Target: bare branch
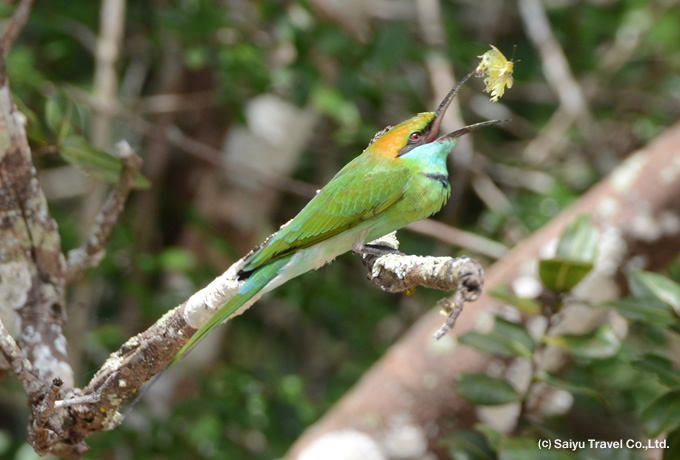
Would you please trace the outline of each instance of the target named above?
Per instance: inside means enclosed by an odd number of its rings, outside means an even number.
[[[55,404],[64,383],[59,376],[53,379],[52,384],[48,390],[45,382],[35,375],[31,370],[33,366],[23,353],[5,327],[0,319],[0,350],[9,363],[13,372],[23,387],[27,395],[32,419],[29,426],[31,444],[38,453],[45,454],[51,451],[51,447],[60,441],[68,438],[63,434],[62,421],[65,414],[61,414],[62,419],[54,423],[51,418],[55,410]],[[67,455],[66,451],[60,451],[61,455]]]
[[[104,246],[112,229],[124,207],[125,202],[134,184],[136,177],[142,167],[142,159],[132,149],[126,141],[121,141],[116,146],[117,152],[122,164],[122,170],[118,182],[114,187],[96,218],[95,224],[91,229],[86,241],[82,247],[69,251],[67,258],[67,272],[66,276],[67,282],[72,282],[81,276],[84,270],[96,266],[104,256],[105,252]]]
[[[83,447],[80,443],[59,442],[70,437],[62,433],[68,413],[54,414],[54,403],[62,386],[68,392],[73,386],[73,372],[68,358],[63,330],[65,319],[65,263],[56,224],[50,215],[45,197],[36,176],[21,115],[17,113],[6,76],[1,68],[0,75],[0,170],[0,236],[0,317],[2,321],[1,337],[3,353],[7,356],[12,369],[26,389],[31,416],[29,427],[29,440],[35,451],[43,455],[49,452],[73,458],[79,457]],[[16,344],[11,335],[17,338]]]
[[[63,386],[63,381],[59,378],[55,378],[46,396],[38,406],[37,411],[39,415],[35,419],[35,423],[39,426],[46,426],[49,419],[53,413],[55,408],[55,403],[61,391],[61,387]]]
[[[566,131],[575,122],[586,138],[593,138],[599,136],[599,128],[596,120],[592,114],[582,88],[572,73],[568,60],[560,44],[552,31],[548,17],[543,5],[540,0],[519,0],[518,9],[528,36],[538,50],[541,57],[543,72],[549,85],[557,95],[560,102],[559,108],[553,116],[549,125],[551,129],[537,139],[533,140],[525,155],[535,163],[543,160],[548,151],[547,147],[560,145],[564,140]],[[586,150],[592,163],[604,172],[609,172],[611,167],[615,162],[606,151],[598,150],[597,156]]]
[[[0,349],[3,355],[9,364],[12,371],[22,385],[30,401],[35,399],[44,392],[44,386],[40,380],[30,371],[32,367],[31,363],[26,358],[14,339],[5,327],[4,323],[0,319]]]
[[[366,263],[369,267],[369,279],[380,288],[389,292],[408,292],[414,290],[418,286],[441,290],[456,291],[452,300],[447,298],[440,300],[437,304],[442,308],[441,313],[447,317],[445,322],[433,335],[435,339],[440,339],[453,328],[458,317],[462,311],[465,302],[473,302],[481,296],[484,279],[483,270],[479,263],[467,257],[452,258],[448,257],[427,257],[411,255],[388,254]],[[365,260],[371,257],[365,255]]]
[[[446,298],[440,300],[437,304],[442,308],[441,313],[447,316],[445,323],[432,335],[437,340],[441,339],[441,338],[454,328],[456,322],[463,309],[466,299],[466,295],[471,295],[471,300],[476,300],[481,294],[481,289],[472,291],[467,291],[462,288],[457,290],[453,297],[453,300]]]
[[[544,73],[548,82],[557,94],[561,105],[568,114],[574,119],[579,120],[581,127],[592,121],[588,106],[582,90],[572,73],[567,59],[558,41],[552,32],[548,18],[543,6],[539,0],[520,0],[517,5],[528,35],[540,52]]]
[[[0,316],[26,357],[33,364],[32,373],[47,381],[59,376],[68,388],[73,384],[73,375],[66,353],[63,331],[65,308],[63,273],[65,268],[60,239],[56,224],[50,215],[46,200],[37,178],[23,124],[23,117],[16,110],[3,68],[0,72],[0,178],[0,221],[4,223],[0,227]]]
[[[220,99],[215,91],[203,91],[186,94],[161,94],[143,97],[139,99],[136,108],[136,112],[141,113],[157,114],[173,112],[181,112],[199,110],[216,107],[221,105]]]
[[[443,337],[455,324],[457,318],[462,311],[465,302],[472,302],[481,296],[484,280],[483,270],[479,263],[467,257],[452,258],[448,257],[428,257],[402,254],[398,252],[399,243],[396,237],[396,231],[370,243],[370,246],[383,248],[388,252],[383,255],[367,254],[363,256],[364,263],[367,267],[369,272],[368,278],[382,290],[394,293],[401,292],[412,294],[417,286],[421,286],[439,290],[456,291],[453,300],[445,299],[440,300],[439,305],[442,309],[442,314],[447,316],[446,321],[434,335],[437,340]]]
[[[435,238],[450,245],[460,247],[470,251],[496,259],[502,257],[509,249],[503,244],[476,234],[456,228],[436,220],[430,219],[425,219],[408,225],[405,229],[420,234]]]
[[[116,68],[116,63],[119,57],[125,22],[125,0],[103,0],[100,12],[100,29],[95,52],[95,70],[93,94],[95,99],[105,105],[115,101],[118,84]],[[112,121],[111,115],[105,112],[97,112],[94,118],[91,132],[93,145],[101,149],[109,149],[111,140]]]
[[[382,290],[394,293],[408,291],[418,286],[440,290],[458,290],[463,283],[472,291],[480,291],[483,284],[483,278],[481,266],[476,262],[467,257],[454,258],[396,254],[388,254],[366,262],[369,268],[369,279]],[[364,256],[366,260],[376,256]]]
[[[57,391],[51,392],[44,405],[50,412],[50,427],[60,427],[68,416],[70,431],[44,441],[47,445],[52,445],[59,440],[80,444],[90,433],[115,428],[124,418],[123,409],[139,396],[140,390],[168,365],[180,349],[189,339],[237,290],[240,284],[236,276],[243,263],[239,260],[222,275],[178,307],[170,311],[148,329],[127,341],[119,350],[112,354],[85,388],[60,400],[56,400]],[[391,254],[369,260],[373,282],[382,288],[392,292],[420,285],[441,289],[459,288],[462,301],[472,301],[478,297],[483,282],[480,265],[469,259],[434,258]],[[241,314],[255,302],[257,297],[246,304],[229,319]]]
[[[68,399],[59,400],[54,402],[55,409],[79,405],[84,405],[93,404],[99,401],[102,397],[98,394],[91,394],[83,396],[75,396]]]
[[[3,59],[7,57],[17,37],[25,25],[30,13],[34,0],[21,0],[21,1],[15,10],[4,35],[0,41],[0,48],[2,49]]]

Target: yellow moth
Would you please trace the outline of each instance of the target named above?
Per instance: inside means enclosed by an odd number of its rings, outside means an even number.
[[[474,74],[478,77],[487,76],[484,80],[485,85],[485,91],[491,95],[490,101],[497,102],[499,98],[503,96],[506,87],[511,88],[513,84],[513,77],[512,77],[514,62],[506,59],[504,55],[494,46],[490,45],[491,49],[480,56],[481,60]]]

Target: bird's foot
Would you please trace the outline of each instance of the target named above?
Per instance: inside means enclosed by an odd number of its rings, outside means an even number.
[[[384,245],[372,244],[364,244],[364,245],[353,247],[353,251],[355,254],[368,255],[378,257],[389,254],[396,254],[403,255],[403,253],[396,249],[392,247]]]

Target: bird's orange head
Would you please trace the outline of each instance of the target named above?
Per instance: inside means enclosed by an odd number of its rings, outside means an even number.
[[[435,112],[423,112],[393,127],[388,127],[376,135],[367,148],[372,154],[393,158],[399,157],[419,146],[444,138],[457,138],[477,128],[501,122],[497,120],[484,122],[464,127],[439,138],[438,135],[442,120],[450,104],[460,88],[474,73],[474,71],[463,78],[447,95],[442,101]]]

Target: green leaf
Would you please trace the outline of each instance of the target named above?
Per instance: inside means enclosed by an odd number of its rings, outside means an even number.
[[[639,297],[654,297],[672,307],[676,315],[680,317],[680,285],[666,277],[655,273],[643,271],[631,271],[628,276],[629,287],[634,296]]]
[[[594,261],[597,254],[597,246],[599,238],[599,230],[592,225],[590,216],[586,214],[582,214],[570,222],[566,227],[560,239],[556,252],[556,258],[565,261],[591,263]]]
[[[611,357],[617,353],[621,344],[614,332],[609,326],[604,326],[590,333],[582,335],[547,335],[542,337],[542,341],[548,344],[556,347],[578,358],[593,359],[602,359]]]
[[[4,454],[8,453],[9,450],[12,444],[12,436],[7,432],[3,430],[0,430],[0,455],[4,455]],[[8,457],[6,458],[10,458],[12,457]]]
[[[662,384],[672,387],[680,387],[680,370],[674,368],[673,362],[664,356],[649,353],[632,362],[633,366],[639,369],[656,375]]]
[[[651,438],[657,437],[661,433],[673,430],[680,426],[680,390],[674,390],[666,393],[651,403],[644,411],[642,415],[642,419],[647,435]]]
[[[56,133],[59,131],[60,127],[64,121],[64,104],[61,95],[58,93],[47,99],[45,106],[45,121],[49,129],[52,133]]]
[[[555,257],[551,259],[541,260],[539,264],[539,275],[544,285],[553,292],[560,293],[567,292],[574,288],[593,268],[593,263],[597,254],[597,245],[599,238],[599,230],[592,225],[590,215],[580,215],[569,223],[560,237]]]
[[[444,439],[442,443],[449,453],[449,455],[457,460],[495,460],[496,456],[489,446],[485,438],[481,433],[474,431],[459,431],[452,434],[452,435]]]
[[[466,333],[459,338],[459,342],[469,346],[473,346],[481,351],[491,354],[497,354],[503,356],[531,357],[535,349],[535,342],[522,325],[508,321],[496,316],[494,330],[487,334],[482,334],[475,332]]]
[[[498,340],[498,337],[492,334],[483,334],[476,332],[468,332],[459,337],[458,341],[462,344],[473,347],[485,353],[493,355],[512,356],[512,354],[506,349],[505,342],[501,340]]]
[[[511,305],[516,307],[521,313],[528,315],[533,315],[541,313],[542,309],[540,303],[534,299],[519,297],[513,294],[507,284],[499,284],[488,291],[490,295]]]
[[[604,401],[604,399],[600,393],[595,390],[590,386],[580,384],[566,381],[544,371],[538,371],[534,377],[538,380],[556,388],[563,389],[573,394],[579,394],[595,398]]]
[[[518,401],[522,398],[515,390],[510,383],[503,379],[491,377],[485,374],[479,374],[463,373],[459,377],[457,392],[460,397],[469,402],[476,405],[485,405],[490,406],[506,404],[512,402]]]
[[[489,425],[481,423],[477,423],[473,428],[485,436],[486,440],[493,450],[497,450],[499,449],[504,438],[502,434],[494,428]]]
[[[499,316],[495,317],[494,332],[506,338],[511,348],[515,350],[522,350],[522,356],[531,356],[535,350],[535,343],[533,339],[522,324],[511,322]]]
[[[108,183],[117,183],[122,167],[120,159],[108,153],[95,148],[81,136],[76,135],[72,135],[65,138],[60,148],[59,154],[65,161],[98,180]],[[135,188],[145,189],[150,187],[150,182],[142,175],[139,173],[135,179]]]
[[[73,105],[70,101],[66,107],[65,113],[58,132],[56,141],[57,145],[61,145],[64,141],[68,135],[71,130],[71,122],[73,109]]]
[[[314,90],[311,97],[311,103],[318,111],[328,116],[337,122],[345,136],[353,135],[359,127],[361,120],[361,116],[355,102],[344,97],[340,91],[333,87],[323,85],[319,85]]]
[[[543,284],[550,290],[556,293],[563,293],[572,290],[592,269],[594,265],[590,262],[572,261],[557,259],[544,259],[539,261],[539,275]]]
[[[43,132],[41,124],[36,114],[24,104],[17,94],[12,94],[13,99],[18,109],[27,119],[26,128],[28,139],[37,144],[43,144],[47,142],[45,133]]]
[[[678,320],[669,305],[653,297],[633,297],[619,299],[612,301],[606,304],[614,306],[621,315],[630,320],[659,325],[664,326],[672,326],[678,324]]]
[[[680,456],[680,429],[676,429],[669,433],[666,438],[667,445],[664,449],[663,456],[663,460],[677,460]]]
[[[188,250],[183,248],[175,247],[168,247],[159,254],[158,259],[160,267],[164,270],[181,272],[184,273],[189,273],[196,269],[197,263],[194,252]]]

